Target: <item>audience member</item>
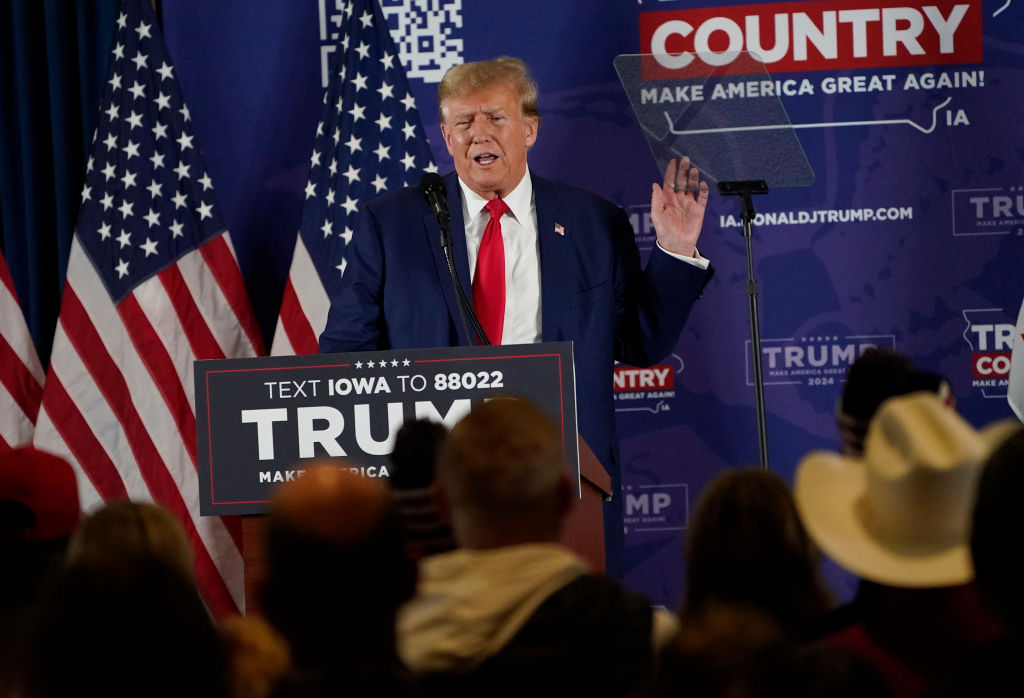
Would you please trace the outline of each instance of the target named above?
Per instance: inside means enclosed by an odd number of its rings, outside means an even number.
[[[76,479],[71,466],[63,458],[29,447],[0,451],[0,658],[0,695],[6,695],[19,680],[13,672],[22,665],[23,636],[28,612],[32,608],[38,591],[47,578],[60,568],[69,537],[81,518]]]
[[[70,695],[137,696],[177,697],[184,695],[214,698],[226,697],[226,659],[215,627],[192,579],[175,555],[136,543],[138,533],[127,526],[125,540],[120,529],[97,526],[80,538],[89,539],[85,554],[73,556],[52,585],[41,597],[29,645],[24,694],[27,698],[56,698]],[[103,542],[101,529],[108,538],[113,554],[98,554]]]
[[[863,454],[865,438],[870,421],[880,405],[890,397],[921,391],[933,392],[950,407],[954,406],[955,400],[949,384],[941,375],[918,370],[907,356],[887,347],[868,348],[853,362],[847,373],[845,386],[836,406],[836,419],[845,454],[857,458]]]
[[[775,622],[771,616],[753,607],[710,601],[683,618],[679,632],[661,651],[652,688],[641,693],[646,698],[675,698],[679,696],[690,698],[792,698],[797,694],[790,634]]]
[[[68,544],[67,557],[70,564],[79,560],[94,560],[99,566],[143,554],[157,557],[178,570],[185,578],[194,580],[194,556],[188,538],[179,521],[166,509],[158,504],[124,499],[111,501],[85,519],[78,528]]]
[[[535,692],[543,679],[545,695],[622,696],[648,676],[653,664],[652,638],[666,627],[664,614],[654,615],[646,598],[626,592],[608,577],[592,574],[584,561],[558,543],[565,516],[572,502],[560,430],[551,419],[531,403],[516,399],[494,399],[478,406],[455,426],[442,448],[438,473],[439,506],[449,515],[459,549],[422,559],[419,594],[403,608],[398,620],[400,654],[434,694],[446,696],[523,696]]]
[[[832,604],[830,595],[818,572],[819,553],[807,533],[798,513],[788,484],[774,473],[754,468],[741,468],[721,473],[706,486],[699,498],[686,535],[686,587],[681,614],[684,620],[697,615],[714,602],[746,605],[764,612],[795,641],[813,636],[822,617]]]
[[[1020,663],[1024,653],[1024,573],[1015,552],[1019,550],[1024,533],[1024,511],[1019,500],[1024,487],[1024,429],[1017,420],[1013,420],[1012,434],[993,452],[982,473],[973,512],[970,545],[977,586],[983,601],[1000,623],[999,634],[968,657],[958,671],[953,681],[936,694],[943,696],[975,696],[982,698],[1024,695],[1024,666]]]
[[[399,521],[388,491],[374,480],[363,478],[333,465],[319,464],[308,468],[303,478],[284,484],[274,497],[266,529],[266,575],[261,597],[266,617],[289,643],[294,667],[272,693],[276,696],[377,695],[398,697],[414,694],[414,686],[395,651],[395,612],[415,592],[416,565],[406,554]]]
[[[407,547],[413,559],[418,560],[425,556],[448,551],[456,548],[450,525],[438,516],[431,487],[434,480],[438,452],[448,432],[447,428],[442,424],[425,419],[417,419],[405,423],[398,432],[391,458],[393,466],[389,480],[395,502],[401,518]]]
[[[286,641],[264,620],[257,615],[245,616],[236,615],[220,620],[219,633],[228,658],[228,690],[231,698],[268,698],[277,683],[291,668],[290,652]]]
[[[946,681],[957,660],[990,635],[992,629],[971,586],[972,571],[967,545],[969,521],[976,482],[991,446],[934,392],[919,392],[887,399],[878,410],[868,430],[862,459],[826,452],[812,452],[798,466],[795,493],[798,509],[813,540],[831,557],[850,572],[876,583],[870,587],[871,599],[859,605],[861,617],[826,640],[853,649],[872,662],[897,696],[918,696]]]

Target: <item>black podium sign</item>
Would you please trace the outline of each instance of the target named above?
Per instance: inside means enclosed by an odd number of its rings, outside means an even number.
[[[202,516],[264,513],[277,484],[300,477],[311,459],[337,458],[337,464],[369,477],[388,477],[395,433],[406,420],[417,418],[432,419],[452,426],[476,404],[495,397],[526,397],[561,425],[570,472],[579,496],[579,470],[573,359],[571,342],[449,348],[196,361],[195,372],[200,508]]]

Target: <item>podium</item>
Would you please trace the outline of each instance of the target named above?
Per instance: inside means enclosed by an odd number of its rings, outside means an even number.
[[[589,447],[577,435],[573,355],[571,342],[361,352],[357,353],[203,361],[195,362],[198,456],[201,516],[243,514],[242,548],[247,609],[258,609],[258,590],[263,578],[263,518],[278,484],[301,476],[303,463],[315,458],[337,458],[341,466],[353,468],[368,477],[387,477],[394,434],[406,419],[427,418],[443,422],[450,428],[475,405],[492,398],[516,396],[528,399],[550,416],[561,429],[565,457],[576,500],[567,517],[562,541],[599,571],[605,570],[603,501],[611,493],[611,479]]]

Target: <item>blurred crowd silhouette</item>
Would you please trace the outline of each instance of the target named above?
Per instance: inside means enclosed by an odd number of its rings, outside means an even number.
[[[277,489],[263,533],[265,567],[256,614],[214,619],[198,593],[190,544],[176,517],[154,503],[115,500],[83,516],[71,467],[59,457],[29,448],[0,452],[0,697],[39,698],[74,695],[257,698],[335,696],[576,696],[671,697],[1020,696],[1024,619],[1024,578],[1014,554],[1024,527],[1018,496],[1024,489],[1024,428],[1015,420],[975,429],[958,414],[948,382],[891,350],[869,350],[852,365],[836,406],[837,449],[808,453],[797,466],[793,486],[771,472],[741,466],[721,473],[700,492],[685,539],[685,583],[678,611],[669,612],[597,571],[559,542],[566,517],[575,504],[563,457],[561,432],[546,414],[524,400],[502,397],[477,406],[451,430],[427,421],[408,422],[397,435],[389,483],[361,477],[327,459],[306,465],[306,475]],[[854,599],[838,605],[820,575],[823,555],[860,579]]]

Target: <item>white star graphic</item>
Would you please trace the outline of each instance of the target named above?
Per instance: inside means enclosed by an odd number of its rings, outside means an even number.
[[[178,139],[176,139],[179,144],[181,150],[193,148],[192,141],[194,136],[183,133]]]
[[[167,125],[157,122],[154,126],[152,130],[154,134],[156,140],[167,137]]]
[[[117,139],[114,133],[111,132],[103,142],[106,146],[108,150],[112,150],[116,147],[117,143]]]
[[[384,99],[393,98],[393,86],[386,82],[381,84],[377,91],[381,96],[382,102]]]
[[[347,142],[347,146],[351,153],[362,150],[361,145],[361,140],[363,139],[357,138],[353,134]]]
[[[126,219],[133,215],[133,204],[125,199],[118,208],[121,213],[122,219]],[[122,232],[122,236],[127,233]]]
[[[361,361],[356,361],[354,365],[355,365],[355,368],[360,369],[362,368],[363,364]]]
[[[406,358],[407,359],[403,359],[402,364],[405,368],[406,367],[410,366],[411,362]]]
[[[113,195],[110,193],[106,193],[101,202],[105,211],[110,209],[113,205]]]
[[[147,214],[144,218],[151,227],[159,225],[159,213],[151,208]]]
[[[343,232],[339,234],[339,237],[343,238],[346,244],[350,243],[353,233],[352,229],[346,225]]]
[[[129,90],[132,94],[135,99],[139,99],[144,97],[145,93],[145,86],[136,81],[133,81],[133,86]]]
[[[113,92],[121,88],[121,77],[119,73],[115,73],[108,82],[111,86]]]
[[[128,160],[139,155],[139,144],[129,141],[126,146],[122,149],[127,155],[127,160]]]
[[[187,105],[183,105],[181,109],[179,109],[179,113],[181,113],[185,121],[190,121],[190,113],[188,109]]]
[[[108,115],[108,118],[112,121],[118,118],[119,113],[119,109],[117,105],[113,104],[104,112]]]
[[[146,258],[152,254],[157,254],[157,242],[147,238],[145,242],[141,245],[139,247],[144,250]]]
[[[164,155],[160,153],[154,152],[154,154],[149,158],[153,164],[153,169],[158,169],[164,167]]]
[[[110,238],[111,227],[109,223],[104,223],[99,227],[98,232],[102,240],[106,240]]]
[[[378,174],[373,181],[372,185],[375,189],[376,193],[379,193],[387,188],[386,180],[382,175]]]
[[[122,181],[126,189],[136,185],[136,173],[127,170],[121,178],[121,182]]]
[[[102,170],[106,181],[108,181],[114,177],[116,173],[116,166],[112,163],[108,163]]]
[[[212,189],[212,181],[207,173],[204,172],[203,177],[199,178],[197,181],[203,186],[203,190],[206,191]]]
[[[361,59],[367,59],[369,52],[369,47],[366,43],[361,41],[359,45],[356,49],[356,51],[359,55]]]
[[[342,205],[345,209],[347,213],[352,214],[356,213],[358,208],[357,201],[350,197],[346,196],[346,200]]]
[[[338,163],[336,158],[331,160],[331,162],[328,168],[332,178],[337,172]]]
[[[151,26],[144,23],[140,21],[139,26],[135,30],[138,34],[140,40],[144,38],[151,38],[150,30]]]
[[[164,62],[161,67],[157,71],[161,76],[162,80],[171,78],[173,74],[173,67]]]
[[[372,24],[373,15],[372,12],[366,11],[360,17],[360,21],[363,28],[369,28]]]
[[[178,167],[174,170],[177,174],[180,179],[189,177],[189,166],[183,162],[179,161]]]
[[[139,52],[132,60],[136,65],[136,70],[141,70],[146,67],[148,55]]]
[[[361,73],[357,73],[356,77],[352,81],[356,89],[357,93],[362,90],[367,88],[366,81],[367,83],[367,77],[362,75]]]
[[[316,167],[320,165],[321,154],[319,150],[314,150],[311,157],[311,168]]]
[[[372,361],[368,361],[367,363],[367,367],[370,368],[375,368],[376,366],[376,364]]]
[[[357,104],[350,110],[354,123],[360,120],[365,118],[365,106]]]
[[[393,68],[394,56],[388,52],[385,52],[379,60],[382,65],[385,69],[389,69]]]
[[[434,173],[438,173],[438,168],[436,164],[430,161],[426,167],[424,167],[424,171]]]
[[[415,156],[411,153],[406,153],[404,157],[401,160],[404,166],[405,170],[415,169]]]
[[[180,221],[176,221],[169,226],[172,232],[172,237],[174,238],[183,237],[183,225]]]
[[[308,199],[315,196],[316,190],[316,186],[312,181],[308,181],[306,186],[305,193],[305,198]]]
[[[138,128],[142,128],[142,115],[137,113],[133,111],[126,119],[128,122],[131,129]]]
[[[87,184],[83,188],[81,195],[82,201],[83,203],[91,199],[91,188]]]
[[[360,181],[359,170],[350,164],[347,171],[342,175],[347,178],[350,185],[356,181]]]
[[[131,235],[126,230],[122,230],[120,234],[116,239],[120,243],[120,247],[123,248],[130,245],[130,241]]]
[[[411,139],[415,137],[415,124],[405,123],[402,129],[403,134],[405,139]]]
[[[199,207],[198,212],[200,216],[200,220],[203,220],[207,218],[212,218],[212,204],[201,203]]]
[[[377,148],[374,151],[377,156],[379,161],[383,161],[385,159],[390,159],[389,151],[391,146],[386,146],[382,143],[379,143]]]
[[[405,97],[401,101],[407,110],[411,110],[415,108],[416,103],[411,93],[407,93]]]
[[[120,29],[124,29],[126,27],[127,15],[122,12],[119,16],[117,20],[117,25]]]
[[[170,96],[163,94],[165,93],[160,92],[157,98],[154,100],[157,105],[159,110],[168,109],[170,108]]]
[[[129,263],[125,260],[121,259],[115,269],[118,274],[118,278],[122,278],[128,274],[128,269]]]
[[[162,187],[159,181],[153,179],[151,183],[147,188],[150,193],[151,198],[155,199],[157,197],[162,196]]]
[[[334,267],[339,270],[339,276],[343,277],[345,270],[347,266],[347,259],[343,258],[340,264]]]
[[[321,230],[325,239],[331,236],[332,231],[332,227],[329,220],[325,220]]]
[[[393,359],[391,362],[391,366],[393,367],[397,367],[399,366],[399,362],[397,359]]]
[[[391,117],[381,113],[375,123],[379,126],[378,127],[382,132],[391,128]]]
[[[334,200],[335,194],[334,189],[328,188],[327,194],[325,200],[328,205],[334,205]]]

